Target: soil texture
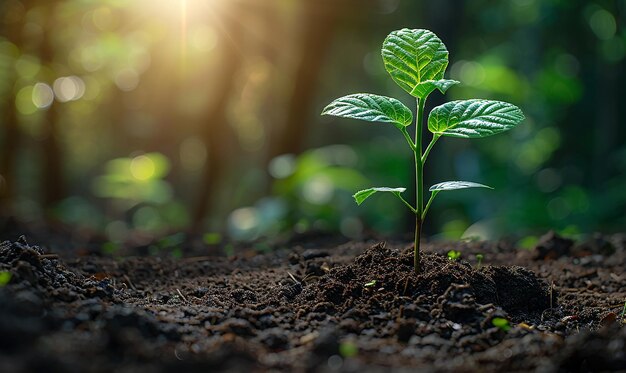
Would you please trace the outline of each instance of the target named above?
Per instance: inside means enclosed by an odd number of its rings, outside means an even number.
[[[376,242],[294,244],[260,255],[242,249],[233,257],[197,255],[192,249],[181,259],[146,256],[114,258],[91,251],[76,256],[75,252],[51,252],[45,241],[33,246],[24,237],[0,243],[0,372],[181,372],[286,370],[323,372],[400,370],[481,372],[522,371],[558,372],[577,371],[626,371],[626,327],[623,314],[626,298],[626,235],[594,236],[580,244],[548,232],[533,250],[520,250],[504,242],[425,243],[420,275],[413,272],[413,254],[409,244]],[[461,251],[461,259],[452,260],[446,255],[449,250]]]

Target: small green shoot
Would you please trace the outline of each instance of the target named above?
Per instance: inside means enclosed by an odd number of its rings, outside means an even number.
[[[620,320],[621,320],[621,324],[625,324],[626,323],[625,319],[626,311],[626,300],[625,300],[623,309],[621,313]]]
[[[484,255],[479,253],[475,255],[475,256],[477,260],[477,268],[480,268],[482,263],[482,261],[484,257]]]
[[[216,232],[208,232],[210,233],[205,233],[203,236],[203,242],[208,245],[216,245],[221,243],[222,241],[222,236],[220,233]]]
[[[496,327],[505,332],[508,332],[511,328],[509,321],[507,319],[499,317],[496,317],[492,319],[492,324]]]
[[[461,256],[461,252],[456,250],[449,250],[447,254],[448,259],[452,260],[456,260],[460,258]]]
[[[415,216],[414,257],[414,271],[420,274],[420,239],[423,222],[432,203],[439,192],[470,188],[492,188],[482,184],[464,181],[450,181],[436,184],[428,189],[431,193],[426,204],[424,196],[424,166],[430,152],[437,141],[442,137],[451,137],[467,139],[487,137],[513,128],[524,120],[523,112],[514,105],[499,101],[476,99],[454,101],[435,107],[426,118],[425,111],[425,103],[428,96],[437,90],[444,94],[451,87],[461,82],[443,78],[448,64],[448,50],[442,41],[431,31],[422,29],[401,29],[390,33],[382,44],[382,57],[385,68],[395,82],[416,100],[416,115],[401,102],[394,98],[372,94],[358,93],[345,96],[335,100],[323,109],[322,114],[367,121],[388,123],[400,131],[414,156],[416,193],[414,206],[401,195],[407,189],[403,187],[373,187],[354,193],[354,199],[359,205],[377,192],[387,192],[397,197]],[[423,130],[425,125],[432,134],[430,143],[424,149],[423,144]],[[409,133],[408,128],[415,123],[415,134],[413,139]]]
[[[377,282],[376,280],[373,280],[363,285],[366,287],[371,287],[375,286]]]
[[[354,342],[348,341],[344,341],[340,343],[339,347],[339,351],[340,355],[344,358],[348,358],[357,356],[359,351],[358,347]]]
[[[2,287],[8,284],[10,281],[12,277],[12,276],[11,272],[5,271],[0,271],[0,287]]]

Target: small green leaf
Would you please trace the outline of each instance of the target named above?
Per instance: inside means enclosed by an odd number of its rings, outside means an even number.
[[[456,260],[460,258],[461,256],[461,252],[456,250],[450,250],[449,252],[448,250],[447,257],[451,260]]]
[[[359,348],[358,347],[354,342],[348,341],[344,341],[340,343],[339,347],[339,351],[340,355],[344,358],[348,358],[357,356],[359,352]]]
[[[430,80],[422,82],[415,86],[415,87],[411,93],[414,96],[423,99],[425,98],[436,89],[439,89],[442,94],[445,94],[448,89],[454,85],[459,84],[459,81],[453,80],[441,79],[443,80]]]
[[[430,80],[437,81],[442,79],[448,64],[448,52],[443,42],[431,31],[422,29],[408,29],[404,28],[390,33],[383,43],[382,57],[386,69],[397,84],[411,95],[415,96],[415,89],[419,84]]]
[[[368,198],[374,194],[378,192],[389,192],[394,194],[398,196],[406,190],[406,188],[399,188],[379,187],[371,188],[359,191],[353,195],[353,197],[358,205],[360,205]]]
[[[5,271],[0,271],[0,287],[2,287],[6,285],[10,282],[12,276],[11,272]]]
[[[371,287],[376,285],[376,280],[373,280],[369,282],[363,285],[366,287]]]
[[[489,136],[512,129],[514,127],[525,119],[521,110],[516,106],[505,102],[476,99],[467,100],[453,101],[434,108],[429,115],[428,124],[429,130],[435,134],[454,137],[467,138],[477,138]]]
[[[339,117],[356,119],[374,122],[382,122],[391,123],[400,129],[410,125],[413,119],[413,114],[407,107],[398,100],[393,98],[371,94],[352,94],[335,100],[323,109],[322,115],[330,115]]]
[[[492,187],[485,185],[473,182],[461,181],[448,181],[433,185],[429,189],[430,192],[436,192],[454,190],[472,188],[484,188],[493,189]]]
[[[509,321],[507,319],[499,317],[494,317],[492,320],[492,324],[496,327],[503,331],[508,332],[511,328]]]

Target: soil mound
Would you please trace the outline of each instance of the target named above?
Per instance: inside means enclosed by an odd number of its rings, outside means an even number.
[[[46,303],[59,301],[66,302],[90,298],[112,299],[115,290],[109,278],[98,279],[94,277],[86,278],[68,270],[56,259],[56,255],[46,255],[40,247],[29,245],[23,236],[14,242],[8,241],[0,243],[0,272],[6,272],[10,273],[11,290],[17,294],[26,292]]]
[[[473,323],[489,327],[493,317],[505,317],[512,321],[520,322],[538,319],[543,311],[551,306],[549,286],[531,271],[517,266],[484,266],[477,269],[464,260],[451,260],[441,254],[425,253],[422,259],[423,271],[417,276],[413,270],[413,254],[411,250],[401,252],[388,249],[382,242],[370,248],[355,258],[354,262],[331,269],[317,281],[305,285],[298,295],[293,296],[293,300],[300,308],[300,314],[329,313],[344,319],[354,319],[360,322],[399,318],[414,319],[428,323],[437,323],[443,320],[455,323]],[[287,292],[286,297],[293,294]]]

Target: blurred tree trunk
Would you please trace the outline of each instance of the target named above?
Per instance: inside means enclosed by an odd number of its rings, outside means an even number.
[[[239,48],[242,38],[241,25],[235,23],[236,16],[231,19],[228,13],[224,18],[226,25],[222,31],[219,44],[222,66],[215,78],[213,89],[219,93],[207,107],[206,115],[207,123],[202,127],[200,136],[207,146],[208,156],[203,168],[199,185],[199,194],[192,214],[192,231],[197,232],[202,231],[204,218],[213,210],[218,194],[219,181],[224,175],[224,171],[229,169],[229,162],[233,140],[233,133],[228,123],[227,110],[233,90],[235,78],[242,64],[242,56]]]
[[[59,116],[59,111],[58,102],[54,101],[46,111],[43,125],[45,134],[41,144],[43,161],[42,160],[43,194],[43,206],[47,211],[65,196],[64,179],[64,170],[62,156],[62,151],[59,141],[60,134],[58,126]],[[52,38],[53,38],[55,27],[55,13],[57,2],[51,1],[46,3],[45,8],[47,15],[43,33],[44,34],[40,48],[40,56],[43,66],[46,66],[54,70],[53,66],[55,53],[55,46]]]
[[[0,213],[8,215],[12,215],[12,208],[11,204],[15,196],[15,170],[18,150],[22,135],[19,127],[15,96],[16,89],[15,84],[18,78],[17,72],[13,66],[11,70],[7,99],[0,103],[4,105],[0,109],[0,113],[2,113],[1,122],[4,129],[4,141],[0,149]],[[14,2],[7,2],[0,5],[0,25],[5,26],[0,29],[8,41],[19,47],[21,44],[21,33],[25,20],[26,9],[24,4],[19,8],[20,3]]]
[[[298,154],[304,151],[305,141],[310,124],[308,116],[321,70],[324,64],[324,59],[335,31],[337,20],[348,2],[340,2],[334,3],[326,1],[307,1],[302,4],[303,23],[302,38],[299,61],[293,80],[293,88],[287,108],[287,116],[283,127],[270,138],[274,140],[270,144],[268,163],[273,158],[282,154]]]

